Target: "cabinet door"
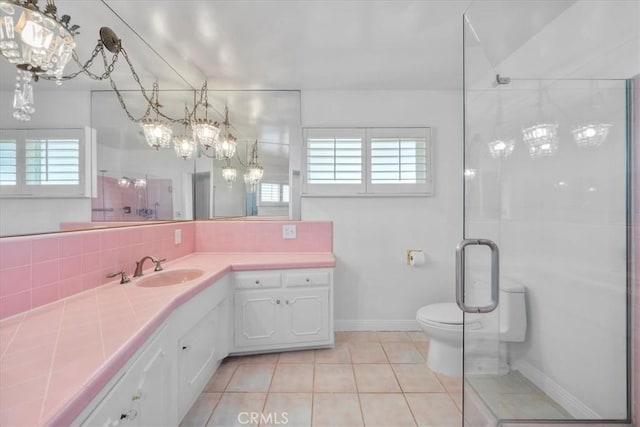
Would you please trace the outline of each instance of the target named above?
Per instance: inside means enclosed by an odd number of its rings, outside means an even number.
[[[173,389],[171,382],[173,366],[169,356],[169,338],[166,326],[136,357],[134,361],[97,407],[82,424],[86,426],[166,426],[176,416],[172,413]]]
[[[304,289],[288,291],[284,294],[283,319],[283,341],[286,343],[295,343],[319,341],[323,341],[328,339],[330,330],[329,325],[329,290],[325,288],[304,290]]]
[[[200,393],[213,373],[220,357],[217,351],[216,328],[220,327],[218,314],[220,310],[220,305],[210,311],[197,323],[178,340],[178,411],[180,418],[185,414],[195,399]]]
[[[275,290],[269,291],[240,291],[235,293],[234,308],[234,342],[236,347],[241,347],[278,344],[282,342],[282,329],[280,312],[282,307],[282,295],[281,291]]]

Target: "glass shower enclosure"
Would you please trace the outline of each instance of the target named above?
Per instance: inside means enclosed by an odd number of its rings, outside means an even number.
[[[464,239],[458,247],[457,266],[458,303],[464,310],[464,421],[469,427],[528,422],[569,422],[579,420],[627,423],[630,416],[629,277],[628,221],[630,161],[630,83],[627,79],[637,73],[638,3],[609,1],[474,1],[463,17],[464,47]]]

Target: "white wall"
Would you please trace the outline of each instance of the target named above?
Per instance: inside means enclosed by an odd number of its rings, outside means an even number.
[[[334,227],[334,254],[336,258],[335,281],[335,324],[337,329],[364,330],[418,329],[415,317],[417,309],[426,304],[444,301],[454,301],[454,249],[461,237],[462,213],[462,182],[461,178],[462,146],[462,94],[456,91],[302,91],[302,122],[304,127],[323,126],[408,126],[428,126],[432,128],[434,164],[434,196],[428,197],[302,198],[301,209],[303,220],[332,220]],[[423,249],[429,259],[425,266],[413,268],[406,265],[406,249]],[[292,170],[300,169],[300,158],[291,157]],[[291,153],[300,153],[299,147],[292,147]]]
[[[46,198],[30,199],[1,198],[0,203],[0,236],[58,231],[61,222],[85,222],[91,220],[91,198],[62,198],[50,199]],[[35,99],[36,111],[30,122],[21,122],[14,119],[12,106],[13,92],[0,92],[0,129],[67,128],[82,128],[90,125],[90,92],[70,92],[61,87],[61,91],[35,91]]]

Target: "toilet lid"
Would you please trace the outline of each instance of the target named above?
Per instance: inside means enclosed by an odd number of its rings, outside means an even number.
[[[454,303],[437,303],[425,306],[419,309],[417,313],[417,317],[419,320],[457,325],[462,325],[463,321],[463,311]]]

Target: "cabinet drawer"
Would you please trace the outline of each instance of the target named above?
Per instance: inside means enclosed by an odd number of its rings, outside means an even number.
[[[309,272],[300,271],[298,272],[285,273],[285,287],[310,286],[325,286],[330,284],[330,275],[329,271],[307,271]]]
[[[281,274],[278,272],[235,272],[235,284],[236,288],[247,289],[276,288],[281,287]]]

